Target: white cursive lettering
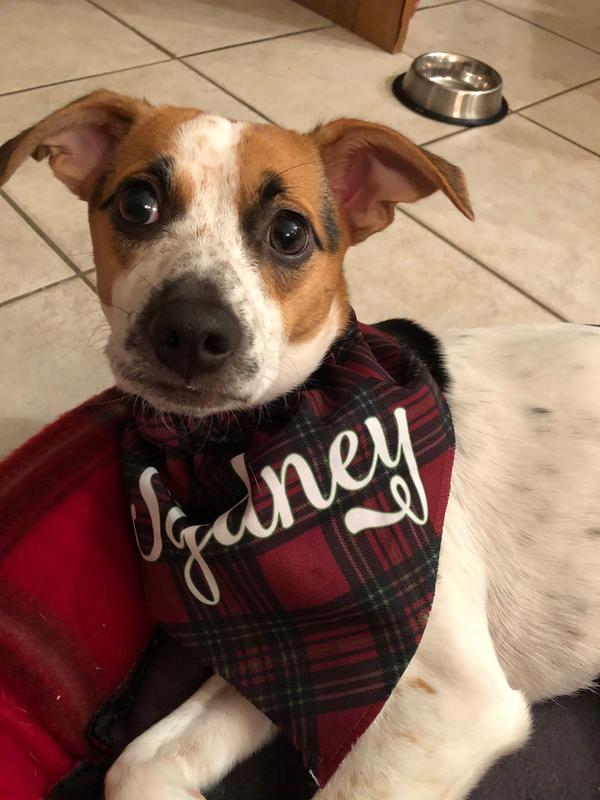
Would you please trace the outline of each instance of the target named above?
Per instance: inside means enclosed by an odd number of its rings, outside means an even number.
[[[395,524],[407,517],[417,524],[425,524],[428,518],[428,505],[413,449],[405,409],[399,408],[394,411],[397,434],[397,446],[391,454],[381,421],[372,416],[364,421],[373,445],[373,456],[369,468],[362,476],[350,474],[349,468],[353,465],[359,450],[359,437],[355,431],[345,430],[336,435],[329,448],[328,461],[330,484],[322,490],[310,465],[303,456],[293,453],[286,457],[278,471],[267,465],[259,472],[272,498],[272,512],[270,521],[263,525],[256,512],[252,497],[252,489],[243,453],[231,459],[232,467],[245,485],[247,493],[243,500],[219,516],[212,525],[186,525],[176,535],[175,526],[179,520],[188,520],[181,508],[173,503],[166,516],[164,526],[165,537],[177,548],[189,552],[184,571],[184,578],[191,593],[203,604],[214,605],[220,601],[220,591],[214,575],[202,554],[212,539],[224,547],[235,546],[247,533],[257,538],[269,538],[279,529],[289,529],[294,523],[294,517],[286,489],[288,472],[294,469],[307,501],[317,510],[325,510],[334,503],[340,489],[350,493],[360,491],[370,484],[380,463],[392,471],[403,464],[411,481],[395,473],[389,479],[389,490],[396,508],[389,512],[358,506],[349,509],[344,516],[344,523],[350,534]],[[159,473],[154,467],[147,467],[139,477],[139,490],[150,517],[152,532],[152,545],[149,552],[144,552],[136,525],[137,515],[135,505],[130,507],[138,548],[143,558],[154,562],[162,555],[163,543],[159,503],[153,484],[153,477]],[[199,588],[193,574],[194,565],[200,570],[206,584],[207,592]],[[232,511],[245,504],[238,524],[232,527]],[[419,510],[413,509],[413,489],[416,494]]]

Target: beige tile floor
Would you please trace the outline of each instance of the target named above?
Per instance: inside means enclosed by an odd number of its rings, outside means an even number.
[[[438,195],[400,212],[392,226],[348,255],[347,269],[358,314],[368,322],[392,315],[408,315],[434,328],[559,320],[600,321],[600,0],[423,0],[413,20],[403,54],[389,55],[288,0],[24,0],[0,0],[0,142],[69,100],[100,86],[147,96],[150,100],[195,105],[243,119],[264,119],[303,130],[332,115],[361,116],[391,125],[466,169],[477,215],[474,225],[465,221]],[[0,194],[0,454],[7,452],[61,412],[112,382],[101,353],[107,330],[95,296],[90,245],[85,222],[85,208],[50,177],[47,167],[30,161]],[[467,130],[427,120],[399,106],[388,91],[392,77],[406,69],[413,56],[436,47],[464,52],[489,60],[503,74],[511,115],[495,127]]]

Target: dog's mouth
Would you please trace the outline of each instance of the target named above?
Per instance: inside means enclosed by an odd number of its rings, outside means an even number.
[[[192,403],[195,405],[206,405],[209,401],[211,404],[215,402],[226,403],[234,402],[239,403],[247,403],[250,399],[245,396],[228,393],[223,392],[213,387],[185,385],[177,385],[164,381],[155,381],[147,385],[149,390],[155,395],[160,393],[165,399],[165,401],[174,401],[188,406]]]
[[[241,392],[229,391],[218,385],[187,385],[181,382],[171,381],[145,374],[139,370],[130,368],[123,364],[112,362],[112,368],[118,385],[129,394],[140,397],[158,410],[164,412],[189,415],[200,417],[217,412],[248,407],[251,403],[250,396]]]

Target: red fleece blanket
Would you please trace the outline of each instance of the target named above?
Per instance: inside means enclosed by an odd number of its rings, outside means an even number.
[[[121,425],[125,415],[125,403],[112,389],[60,418],[0,464],[0,712],[0,797],[22,800],[40,800],[75,763],[89,754],[84,730],[94,712],[135,666],[154,628],[145,610],[139,575],[139,560],[130,535],[120,467]]]

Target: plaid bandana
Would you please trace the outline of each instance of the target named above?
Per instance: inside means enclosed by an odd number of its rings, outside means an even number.
[[[136,539],[143,560],[149,611],[167,632],[217,671],[274,722],[294,744],[322,786],[381,709],[415,652],[426,624],[434,593],[442,525],[449,491],[454,442],[449,409],[422,362],[388,334],[353,320],[346,334],[336,342],[318,370],[300,390],[257,411],[214,416],[195,425],[179,417],[137,416],[127,427],[124,443],[125,472]]]

